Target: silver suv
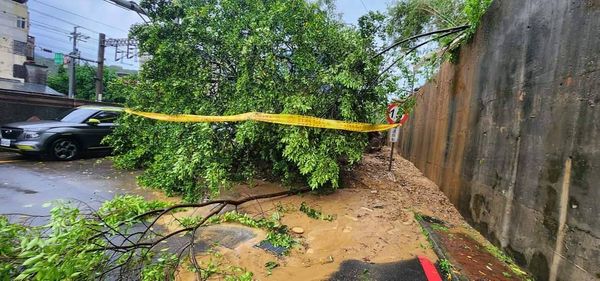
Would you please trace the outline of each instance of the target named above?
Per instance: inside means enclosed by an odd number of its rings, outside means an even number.
[[[55,120],[45,120],[21,122],[3,124],[0,128],[0,149],[15,151],[24,154],[46,154],[58,160],[74,160],[83,152],[89,150],[110,149],[101,143],[102,139],[113,131],[115,122],[123,111],[121,107],[98,106],[81,106],[70,110]]]

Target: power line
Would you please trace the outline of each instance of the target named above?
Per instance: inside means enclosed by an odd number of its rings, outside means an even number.
[[[38,23],[37,21],[33,20],[32,21],[36,24],[32,26],[34,26],[43,28],[49,31],[51,31],[61,35],[71,35],[71,33],[61,28],[54,26],[42,23]],[[88,37],[87,40],[98,42],[98,39],[92,37]],[[86,43],[93,44],[93,43],[85,41],[80,41]]]
[[[360,1],[362,5],[368,14],[369,10],[368,9],[364,3],[364,2],[365,1],[361,0]]]
[[[51,25],[41,22],[31,19],[30,18],[30,22],[33,22],[34,24],[35,25],[49,29],[66,34],[69,34],[69,31],[65,29],[55,26]]]
[[[36,47],[51,51],[53,53],[67,53],[69,52],[61,49],[65,48],[64,47],[60,47],[50,44],[37,44],[36,42],[35,47]],[[55,52],[55,51],[51,49],[60,49],[58,50],[63,52]]]
[[[52,40],[59,43],[66,43],[65,40],[66,39],[60,39],[55,37],[51,37],[46,35],[34,35],[37,41],[38,38],[48,40]],[[93,53],[97,51],[93,48],[89,46],[83,46],[79,45],[78,48],[78,49],[86,51]]]
[[[67,21],[58,17],[45,13],[32,8],[29,8],[29,10],[39,14],[45,16],[61,21],[74,26],[80,27],[89,31],[96,33],[101,33],[99,32],[94,30],[73,22]]]
[[[32,36],[36,38],[43,38],[53,40],[60,42],[65,42],[65,39],[67,38],[62,39],[47,35],[48,34],[36,34],[32,32]]]
[[[132,1],[112,0],[113,1],[106,0],[102,0],[105,2],[128,11],[132,11],[137,13],[141,18],[141,14],[147,15],[146,13],[136,2]],[[143,17],[142,20],[144,20]]]
[[[107,0],[102,0],[105,2],[121,9],[128,11],[133,11],[125,7],[118,5],[115,3],[111,1]]]
[[[108,27],[117,30],[125,32],[127,32],[129,31],[101,22],[91,18],[80,15],[64,9],[48,4],[44,3],[39,0],[34,1],[42,5],[53,8],[60,11],[76,16],[82,18]]]
[[[53,33],[59,35],[67,36],[68,34],[61,32],[56,31],[51,29],[49,29],[43,26],[36,25],[32,25],[30,29],[30,32],[32,32],[35,30],[37,30],[44,33]]]

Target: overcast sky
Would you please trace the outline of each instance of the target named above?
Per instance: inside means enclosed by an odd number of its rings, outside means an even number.
[[[81,25],[80,32],[90,37],[86,42],[78,43],[83,57],[95,60],[97,56],[98,32],[104,32],[108,38],[125,38],[129,27],[133,24],[142,22],[141,18],[135,13],[116,6],[104,0],[29,0],[28,4],[30,12],[30,35],[36,37],[36,45],[54,52],[68,53],[72,47],[67,34],[73,30],[74,25]],[[343,20],[347,23],[356,23],[360,16],[371,10],[385,11],[390,0],[337,0],[336,5],[338,12],[342,14]],[[120,65],[125,68],[138,69],[138,63],[132,59],[118,62],[115,61],[115,52],[114,48],[107,48],[105,57],[108,64]],[[49,57],[53,57],[53,53],[44,53],[39,48],[35,51]]]

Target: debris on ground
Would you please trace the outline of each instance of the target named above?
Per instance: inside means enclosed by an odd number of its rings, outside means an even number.
[[[282,225],[289,226],[289,232],[297,241],[284,256],[265,240],[257,244],[254,239],[240,244],[234,249],[216,246],[215,250],[221,254],[225,264],[234,265],[251,273],[256,280],[330,280],[362,280],[366,277],[384,276],[394,266],[406,266],[405,271],[413,270],[409,266],[420,256],[437,263],[438,258],[415,218],[416,213],[438,218],[453,226],[466,226],[465,221],[443,193],[410,162],[396,155],[390,173],[387,169],[389,150],[385,148],[379,152],[365,155],[361,163],[351,172],[344,174],[342,188],[331,194],[306,194],[288,197],[249,202],[237,209],[251,217],[277,217]],[[228,196],[232,198],[280,191],[284,188],[279,185],[259,180],[253,185],[239,185],[230,190]],[[178,280],[193,280],[193,274],[181,271]],[[276,258],[278,267],[264,266]],[[403,280],[401,275],[396,279],[388,278],[384,280]],[[400,268],[393,272],[404,270]]]

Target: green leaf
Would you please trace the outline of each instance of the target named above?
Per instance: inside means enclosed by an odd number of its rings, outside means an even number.
[[[45,254],[43,253],[41,253],[37,255],[26,260],[21,264],[24,266],[28,266],[42,259],[43,258]]]

